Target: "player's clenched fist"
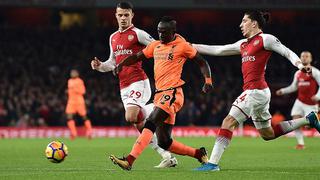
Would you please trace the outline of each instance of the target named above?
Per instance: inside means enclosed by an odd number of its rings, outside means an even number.
[[[280,89],[276,91],[276,95],[280,96],[284,94],[283,93],[281,89]]]
[[[92,69],[97,70],[101,64],[101,62],[97,57],[93,57],[95,58],[91,61],[91,65]]]

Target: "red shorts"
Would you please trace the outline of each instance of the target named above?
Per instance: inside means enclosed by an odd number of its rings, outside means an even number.
[[[65,113],[66,111],[66,114],[77,114],[77,113],[81,116],[85,116],[87,115],[86,108],[85,104],[83,103],[67,103],[66,109]]]
[[[156,93],[154,97],[154,104],[155,106],[160,108],[169,114],[169,116],[165,121],[165,123],[173,125],[175,124],[176,113],[182,108],[184,101],[184,96],[183,91],[181,87],[179,87],[171,90],[167,90]]]

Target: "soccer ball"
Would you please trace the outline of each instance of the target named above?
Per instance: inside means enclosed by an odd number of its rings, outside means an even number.
[[[58,141],[51,141],[47,146],[45,152],[46,157],[52,162],[55,163],[59,163],[63,161],[68,154],[68,150],[66,145],[62,142]]]

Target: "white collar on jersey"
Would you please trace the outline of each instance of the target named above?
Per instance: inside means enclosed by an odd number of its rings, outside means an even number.
[[[135,26],[133,25],[132,23],[129,27],[124,30],[122,30],[121,32],[120,27],[118,31],[121,33],[126,31],[131,28]]]

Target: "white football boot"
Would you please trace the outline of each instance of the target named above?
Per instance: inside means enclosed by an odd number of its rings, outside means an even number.
[[[167,168],[174,167],[178,165],[178,162],[176,158],[174,157],[172,157],[168,159],[163,159],[160,163],[159,165],[153,167],[158,168]]]

